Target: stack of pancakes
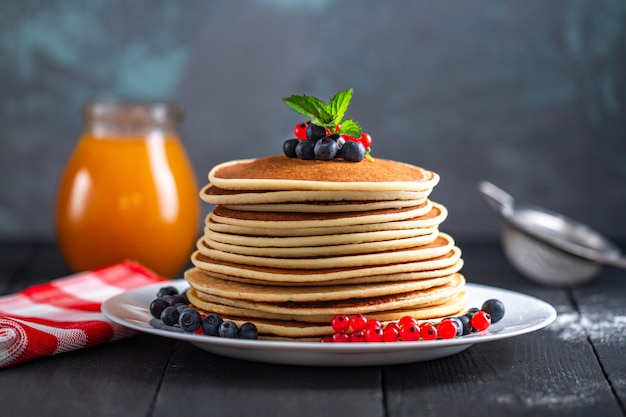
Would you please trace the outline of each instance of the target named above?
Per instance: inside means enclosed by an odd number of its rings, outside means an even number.
[[[435,319],[457,314],[465,309],[464,277],[459,273],[462,266],[461,252],[450,236],[438,230],[447,215],[445,207],[428,199],[439,178],[436,173],[411,165],[383,159],[353,163],[338,160],[328,161],[291,159],[281,155],[219,164],[209,172],[209,182],[200,193],[202,199],[215,206],[206,219],[204,232],[192,257],[193,267],[184,273],[191,288],[187,294],[193,305],[207,313],[216,313],[237,322],[250,321],[256,324],[261,338],[316,339],[332,333],[330,322],[335,314],[360,314],[386,322],[410,315],[420,319]]]

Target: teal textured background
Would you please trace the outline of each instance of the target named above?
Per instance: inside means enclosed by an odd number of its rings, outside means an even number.
[[[334,1],[330,0],[184,1],[0,1],[0,238],[54,238],[53,211],[56,189],[63,168],[82,129],[80,107],[89,98],[107,96],[177,101],[186,115],[180,130],[201,185],[212,165],[227,160],[278,153],[300,117],[285,106],[279,98],[303,92],[327,99],[338,90],[353,87],[356,93],[348,114],[374,136],[373,155],[414,163],[438,172],[443,177],[431,198],[446,205],[451,215],[441,228],[460,240],[489,238],[497,235],[499,222],[477,194],[476,184],[486,178],[519,197],[588,223],[617,240],[626,236],[626,3],[620,0],[436,1]]]

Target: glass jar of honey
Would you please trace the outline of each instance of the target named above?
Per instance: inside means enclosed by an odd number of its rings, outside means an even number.
[[[187,263],[199,232],[200,207],[197,186],[194,172],[178,133],[181,114],[177,107],[168,103],[141,103],[107,100],[89,102],[84,108],[85,129],[76,146],[63,174],[58,192],[55,218],[59,246],[69,266],[76,271],[87,270],[126,260],[136,260],[164,277],[174,277]]]

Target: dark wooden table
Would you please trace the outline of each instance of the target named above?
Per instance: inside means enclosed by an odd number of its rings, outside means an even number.
[[[606,268],[597,280],[575,289],[545,288],[527,281],[515,272],[504,258],[498,243],[457,242],[463,251],[466,264],[463,271],[469,281],[520,291],[552,303],[559,313],[557,320],[547,328],[524,336],[474,346],[454,356],[426,362],[381,367],[333,368],[272,365],[225,358],[202,351],[188,343],[142,334],[121,341],[29,362],[0,371],[0,416],[233,416],[390,416],[586,416],[626,416],[626,272]],[[54,244],[5,242],[0,245],[0,294],[5,294],[70,273]]]

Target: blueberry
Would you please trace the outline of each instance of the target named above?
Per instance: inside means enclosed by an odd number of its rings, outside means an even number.
[[[179,316],[180,314],[178,310],[174,307],[172,306],[167,306],[162,312],[160,318],[161,320],[165,325],[172,326],[178,323]]]
[[[476,312],[480,310],[479,309],[475,307],[468,309],[465,315],[466,316],[471,320],[471,319]]]
[[[283,144],[283,152],[287,157],[292,158],[296,158],[297,156],[296,151],[296,147],[300,141],[300,140],[296,138],[294,139],[290,139],[286,140]]]
[[[186,296],[182,294],[177,294],[172,296],[169,299],[169,301],[172,306],[175,306],[179,304],[187,305],[190,303],[189,302]]]
[[[179,312],[180,313],[186,309],[191,308],[188,305],[180,303],[179,303],[174,306]]]
[[[309,140],[303,140],[298,143],[295,148],[296,154],[299,159],[306,160],[311,160],[315,158],[314,149],[315,141]]]
[[[161,298],[157,298],[152,301],[149,308],[151,315],[156,318],[160,318],[162,312],[166,307],[171,306],[169,302]]]
[[[470,318],[466,315],[465,315],[457,317],[457,319],[461,322],[462,326],[462,335],[466,335],[470,333],[471,331],[471,322]]]
[[[495,299],[488,299],[482,304],[481,310],[487,312],[491,317],[491,324],[497,323],[499,321],[504,317],[505,311],[505,307],[502,301]]]
[[[479,309],[475,307],[471,307],[473,308],[468,309],[465,315],[463,316],[467,317],[471,324],[471,320],[475,313],[479,311]],[[474,332],[476,330],[472,327],[471,326],[470,332]]]
[[[237,336],[237,331],[238,331],[236,323],[232,321],[225,321],[220,325],[218,333],[219,332],[219,337],[230,338],[236,338]]]
[[[167,286],[160,288],[158,292],[157,293],[157,298],[163,298],[166,296],[172,296],[178,294],[179,292],[176,287],[172,286]]]
[[[253,340],[258,339],[258,332],[257,327],[253,323],[247,322],[242,324],[237,333],[238,338],[243,339],[249,339]]]
[[[182,311],[179,316],[178,323],[182,330],[189,332],[193,332],[201,326],[202,322],[202,318],[199,312],[191,307],[188,307]]]
[[[338,150],[336,141],[328,138],[324,138],[319,140],[315,144],[314,149],[315,159],[322,160],[330,160],[334,159],[336,155]]]
[[[347,161],[354,162],[358,162],[364,159],[366,152],[365,148],[360,142],[348,141],[341,147],[341,156]]]
[[[326,130],[324,127],[318,126],[312,123],[308,123],[310,124],[307,126],[306,133],[307,139],[311,140],[316,141],[326,136]]]
[[[215,314],[208,314],[202,322],[202,329],[205,334],[211,336],[219,336],[219,329],[222,323],[223,323],[223,319],[219,315]]]

